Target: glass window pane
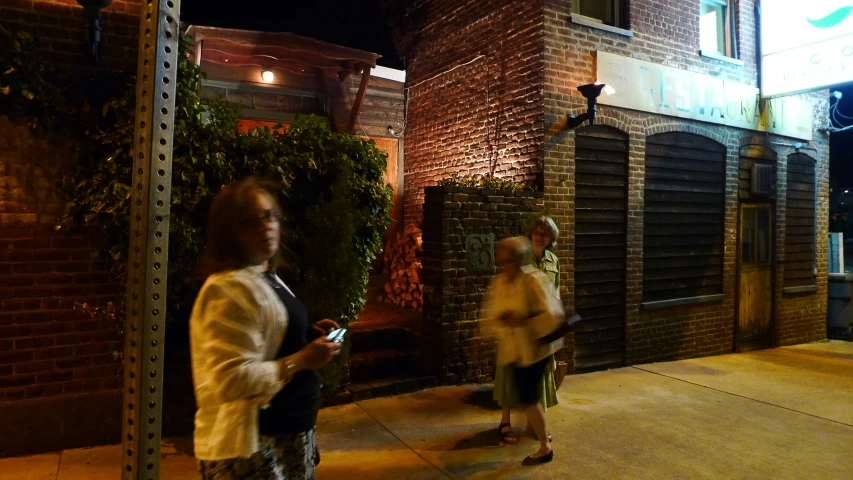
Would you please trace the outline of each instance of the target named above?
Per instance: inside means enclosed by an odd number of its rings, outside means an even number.
[[[600,20],[604,23],[614,25],[615,23],[613,4],[613,0],[575,0],[573,3],[573,12],[588,17]]]
[[[755,208],[743,208],[742,213],[741,240],[741,257],[742,264],[749,264],[755,262],[754,249],[754,244],[753,240],[755,236]]]
[[[770,213],[770,207],[763,207],[758,209],[757,210],[757,237],[756,241],[757,245],[757,259],[759,263],[770,263],[771,242]]]
[[[726,53],[726,30],[725,26],[726,16],[726,5],[716,2],[707,0],[702,2],[700,12],[700,48],[704,51],[716,52],[725,55]]]

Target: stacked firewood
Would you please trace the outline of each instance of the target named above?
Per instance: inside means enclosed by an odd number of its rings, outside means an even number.
[[[395,305],[422,311],[423,299],[423,285],[420,280],[420,274],[422,267],[420,256],[422,249],[422,231],[413,224],[408,224],[403,234],[398,234],[396,241],[389,242],[384,251],[383,266],[383,273],[391,276],[384,286],[384,293],[377,296],[377,301],[381,301]]]

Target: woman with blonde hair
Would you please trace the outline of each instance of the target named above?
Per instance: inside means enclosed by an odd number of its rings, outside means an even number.
[[[540,216],[530,223],[526,232],[526,236],[531,240],[534,265],[544,273],[551,281],[554,284],[556,296],[560,297],[560,266],[558,257],[553,251],[559,236],[559,232],[555,223],[551,217],[545,216]]]
[[[495,258],[498,271],[486,296],[484,314],[484,321],[498,339],[498,356],[496,364],[496,372],[503,370],[512,375],[513,381],[502,386],[503,389],[512,389],[519,406],[524,409],[529,424],[540,443],[539,451],[525,459],[525,465],[544,463],[553,460],[553,452],[548,441],[541,386],[548,362],[561,345],[561,341],[546,343],[541,339],[555,331],[564,317],[563,309],[553,289],[553,284],[546,275],[532,265],[533,250],[530,240],[524,237],[512,237],[496,244]],[[502,422],[499,430],[504,438],[509,422]]]

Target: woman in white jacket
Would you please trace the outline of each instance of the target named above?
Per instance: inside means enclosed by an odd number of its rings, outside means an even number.
[[[497,368],[512,365],[519,400],[531,426],[540,442],[540,450],[525,459],[525,465],[544,463],[553,460],[553,452],[546,435],[547,430],[544,410],[540,402],[541,388],[537,388],[543,379],[550,356],[560,348],[560,342],[545,343],[539,339],[555,331],[564,317],[562,306],[553,291],[553,285],[543,273],[532,265],[532,253],[530,240],[524,237],[512,237],[496,244],[495,257],[498,272],[486,297],[484,321],[498,339]]]
[[[195,302],[190,321],[190,336],[193,379],[198,409],[195,418],[194,447],[203,480],[274,480],[313,479],[318,453],[314,428],[320,379],[314,370],[320,368],[340,352],[340,344],[331,342],[323,335],[311,343],[306,340],[306,312],[285,307],[284,298],[296,298],[273,272],[279,251],[281,212],[269,185],[253,177],[227,185],[214,199],[209,216],[205,249],[200,262],[200,273],[206,280]],[[285,431],[280,424],[274,425],[273,434],[263,435],[261,411],[286,387],[296,386],[294,400],[283,404],[297,410],[303,419],[308,414],[311,425],[301,427],[297,432]],[[316,323],[320,330],[332,330],[338,324],[327,319]],[[284,356],[279,348],[285,345],[290,347]],[[294,416],[280,415],[286,422]]]

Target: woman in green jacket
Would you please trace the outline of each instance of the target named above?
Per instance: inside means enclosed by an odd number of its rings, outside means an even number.
[[[526,234],[532,243],[534,265],[546,274],[553,283],[559,298],[560,277],[558,257],[550,249],[554,247],[559,233],[555,223],[550,217],[542,216],[533,221],[528,227]],[[495,372],[493,397],[502,408],[502,417],[499,429],[502,439],[507,443],[518,443],[518,438],[512,430],[510,416],[510,409],[520,406],[512,368],[496,366]],[[554,371],[546,371],[544,378],[539,387],[541,391],[540,400],[545,409],[558,404]],[[551,441],[551,436],[548,432],[548,440]]]

